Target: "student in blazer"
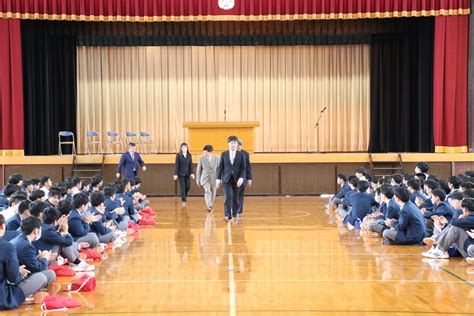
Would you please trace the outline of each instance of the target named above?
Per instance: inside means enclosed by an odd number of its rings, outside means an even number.
[[[138,170],[141,165],[142,170],[146,172],[146,166],[140,155],[136,150],[136,143],[130,142],[128,151],[122,154],[120,161],[117,167],[116,177],[119,179],[123,168],[124,170],[124,176],[127,178],[133,178],[137,176]]]
[[[186,206],[187,196],[189,191],[191,187],[191,183],[190,178],[194,179],[195,177],[193,167],[192,157],[189,151],[189,146],[185,143],[180,144],[180,152],[176,155],[175,164],[175,168],[174,179],[179,181],[182,205],[184,207]]]

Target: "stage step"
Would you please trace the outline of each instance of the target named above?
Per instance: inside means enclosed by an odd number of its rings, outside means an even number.
[[[397,156],[399,160],[395,161],[374,161],[373,157],[371,153],[369,153],[369,158],[371,173],[376,177],[380,177],[389,176],[393,174],[394,173],[404,173],[403,163],[401,154],[399,152]],[[388,173],[382,174],[377,174],[376,171],[378,171],[382,173],[385,171]]]
[[[77,177],[81,179],[89,179],[95,175],[101,175],[102,177],[104,167],[105,155],[101,155],[101,159],[96,162],[98,163],[83,162],[80,157],[74,155],[73,162],[73,166],[71,170],[71,177]]]

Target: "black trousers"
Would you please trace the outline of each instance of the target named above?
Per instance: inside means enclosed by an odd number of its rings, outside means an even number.
[[[238,198],[239,206],[237,212],[238,214],[242,214],[243,213],[244,199],[244,198],[246,186],[245,180],[244,182],[238,190]]]
[[[178,176],[178,179],[180,188],[181,198],[182,202],[186,202],[187,196],[191,186],[190,176]]]
[[[230,182],[222,183],[222,188],[224,192],[225,200],[224,206],[225,216],[230,219],[230,218],[237,217],[237,212],[239,208],[238,191],[237,183],[233,177],[231,177],[229,181]]]

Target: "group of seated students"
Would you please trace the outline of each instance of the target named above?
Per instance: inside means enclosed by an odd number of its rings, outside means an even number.
[[[327,205],[327,212],[333,211],[338,222],[346,226],[350,229],[361,229],[364,236],[381,237],[384,245],[432,245],[430,249],[421,254],[425,257],[435,259],[446,259],[456,256],[463,256],[469,263],[474,264],[474,172],[470,171],[454,176],[450,176],[446,181],[429,174],[429,165],[425,162],[419,162],[416,166],[414,175],[395,174],[377,179],[370,176],[365,168],[357,168],[354,175],[347,177],[341,173],[337,177],[337,183],[340,188]]]
[[[153,212],[149,207],[145,196],[140,193],[140,178],[118,180],[103,187],[103,180],[101,176],[95,176],[89,181],[82,181],[78,178],[69,178],[64,182],[53,185],[51,178],[46,176],[39,180],[23,180],[21,174],[14,174],[9,177],[8,183],[0,193],[0,310],[14,309],[38,292],[50,285],[56,278],[55,272],[48,269],[54,263],[61,265],[68,263],[75,272],[89,272],[94,270],[95,266],[86,262],[88,251],[102,253],[107,249],[120,247],[127,241],[127,237],[136,231],[135,223],[139,223],[145,215],[150,216]]]

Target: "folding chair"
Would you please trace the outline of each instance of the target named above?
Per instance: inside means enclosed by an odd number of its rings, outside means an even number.
[[[72,147],[72,155],[76,155],[75,138],[73,133],[69,131],[60,131],[58,134],[58,151],[59,155],[62,155],[62,145],[71,145]]]
[[[116,153],[113,149],[113,147],[119,147],[119,154],[123,152],[124,151],[123,147],[123,143],[121,138],[119,134],[115,131],[108,131],[106,134],[107,138],[107,142],[108,150],[109,154],[113,154],[112,155]]]
[[[128,131],[129,132],[125,132],[125,144],[127,147],[129,143],[131,142],[138,143],[139,141],[139,137],[138,139],[137,133]]]
[[[98,154],[103,155],[104,153],[102,142],[100,135],[97,131],[89,131],[87,132],[86,133],[86,146],[88,155],[94,154]],[[96,146],[97,144],[97,151],[95,150]]]
[[[139,133],[139,139],[138,143],[139,143],[141,147],[141,151],[145,154],[152,153],[157,154],[157,152],[155,144],[151,136],[151,133],[144,131],[143,131]],[[149,145],[151,150],[149,152],[147,149],[147,145]]]

